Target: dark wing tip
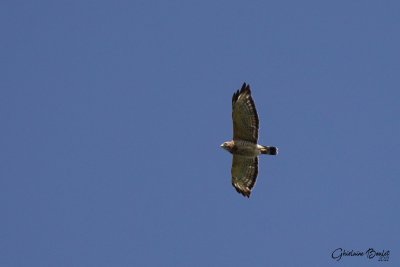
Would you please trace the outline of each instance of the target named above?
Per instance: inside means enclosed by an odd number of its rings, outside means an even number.
[[[239,191],[239,190],[237,191],[245,197],[250,198],[251,192],[251,190],[245,191]]]
[[[236,102],[238,98],[239,94],[239,90],[238,90],[233,94],[232,99],[232,104],[233,106]]]
[[[251,95],[250,85],[245,83],[246,82],[244,82],[241,88],[241,89],[238,90],[233,94],[232,99],[232,104],[236,103],[236,102],[241,94],[247,94]]]
[[[232,183],[232,185],[238,193],[244,196],[245,197],[249,198],[251,194],[251,189],[243,190],[237,187],[236,187],[234,183]]]
[[[251,93],[250,86],[251,85],[247,84],[244,82],[240,91],[240,93],[244,93],[246,92]]]

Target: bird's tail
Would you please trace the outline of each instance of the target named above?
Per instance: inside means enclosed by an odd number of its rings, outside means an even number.
[[[261,146],[260,150],[261,152],[261,154],[276,155],[278,154],[278,148],[273,146]]]

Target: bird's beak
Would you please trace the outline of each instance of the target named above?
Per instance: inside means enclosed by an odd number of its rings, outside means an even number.
[[[221,144],[220,147],[223,148],[224,148],[224,144]]]

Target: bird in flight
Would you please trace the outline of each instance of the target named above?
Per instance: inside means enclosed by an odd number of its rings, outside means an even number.
[[[225,142],[220,146],[234,155],[233,158],[231,171],[232,179],[232,185],[235,187],[236,191],[244,196],[249,198],[256,181],[258,173],[258,158],[259,154],[278,155],[278,148],[273,146],[265,146],[258,144],[259,120],[254,101],[252,98],[249,84],[244,83],[241,89],[234,93],[232,99],[233,138],[233,140]]]

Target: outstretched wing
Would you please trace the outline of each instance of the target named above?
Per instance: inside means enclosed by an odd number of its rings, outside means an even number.
[[[259,120],[258,116],[254,102],[251,96],[250,86],[244,83],[241,89],[234,93],[232,99],[232,108],[233,130],[233,140],[244,140],[252,142],[256,144],[258,140]]]
[[[255,184],[258,173],[258,157],[249,157],[238,155],[233,155],[233,159],[231,172],[232,176],[232,185],[235,187],[236,191],[249,198],[251,191]]]

